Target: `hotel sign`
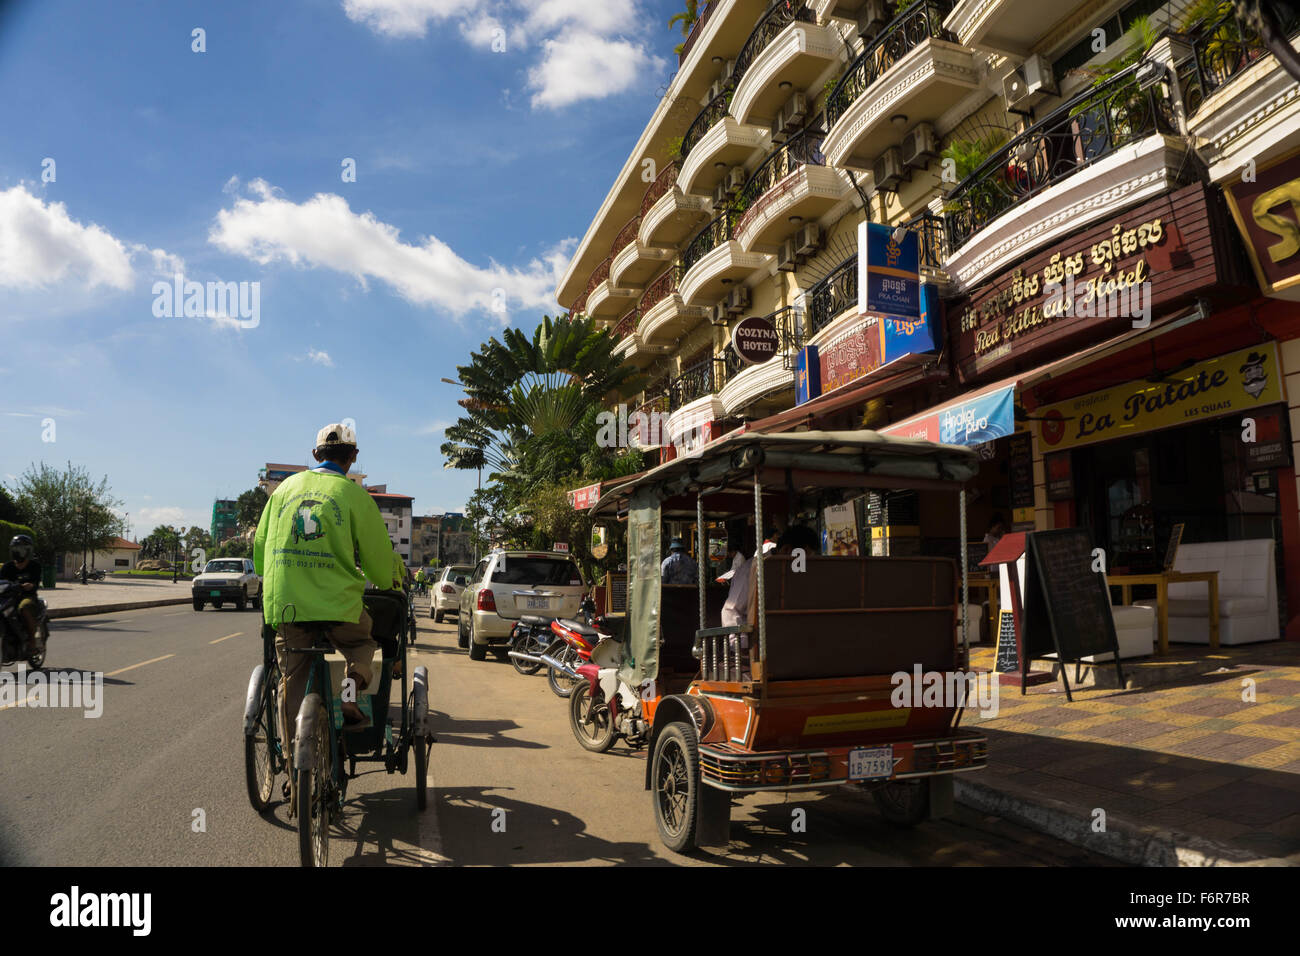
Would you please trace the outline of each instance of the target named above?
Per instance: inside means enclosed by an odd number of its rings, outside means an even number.
[[[1235,221],[1245,241],[1255,274],[1264,293],[1271,294],[1300,284],[1300,150],[1257,172],[1253,182],[1234,181],[1224,186]]]
[[[1110,441],[1192,422],[1229,415],[1284,400],[1275,343],[1265,343],[1201,362],[1156,384],[1144,379],[1036,409],[1039,437],[1045,451],[1059,451],[1104,441]]]
[[[1191,296],[1220,280],[1213,211],[1205,186],[1198,183],[1144,204],[1089,229],[980,284],[978,292],[949,306],[958,375],[964,382],[1054,346],[1056,352],[1081,341],[1092,342],[1151,321],[1161,307]]]

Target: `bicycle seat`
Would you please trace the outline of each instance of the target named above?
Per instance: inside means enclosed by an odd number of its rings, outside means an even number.
[[[539,616],[531,615],[524,615],[519,618],[520,622],[528,625],[544,627],[549,627],[552,619]]]

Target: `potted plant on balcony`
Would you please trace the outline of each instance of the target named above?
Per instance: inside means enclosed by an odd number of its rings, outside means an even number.
[[[1005,142],[1008,136],[1002,131],[996,130],[985,136],[972,139],[957,139],[950,142],[941,152],[941,159],[954,163],[954,173],[957,183],[965,183]],[[999,206],[998,197],[999,188],[996,178],[986,177],[979,182],[971,184],[961,199],[945,201],[943,211],[948,214],[967,214],[976,222],[983,222],[995,215]]]

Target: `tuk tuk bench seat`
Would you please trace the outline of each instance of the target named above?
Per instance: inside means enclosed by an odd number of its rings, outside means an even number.
[[[956,666],[957,652],[954,634],[958,579],[955,563],[949,558],[919,557],[896,558],[808,556],[804,571],[795,571],[790,555],[768,555],[764,560],[767,657],[762,666],[766,680],[803,680],[887,674],[910,670],[918,663],[926,670],[950,670]],[[751,653],[757,651],[757,586],[752,591],[749,620]]]

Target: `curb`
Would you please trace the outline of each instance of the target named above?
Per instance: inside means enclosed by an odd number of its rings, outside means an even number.
[[[81,616],[174,605],[186,605],[191,603],[192,597],[165,599],[149,601],[118,603],[110,605],[96,605],[80,607],[60,608],[48,608],[48,618],[53,619],[68,617]]]
[[[1093,832],[1091,815],[1077,806],[1049,798],[1026,799],[1019,795],[960,778],[955,781],[955,800],[965,806],[1006,819],[1084,849],[1104,855],[1133,866],[1201,867],[1224,866],[1295,866],[1299,864],[1295,857],[1266,857],[1190,834],[1131,823],[1112,814],[1107,815],[1105,832]]]

